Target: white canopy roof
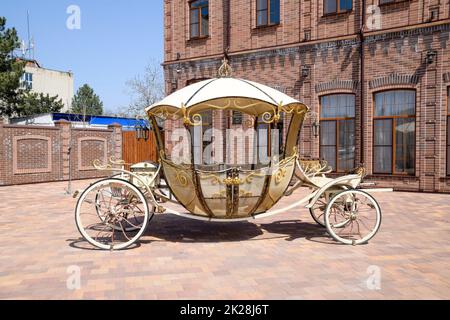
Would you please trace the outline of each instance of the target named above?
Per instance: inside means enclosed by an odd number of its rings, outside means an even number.
[[[187,108],[201,104],[208,101],[226,98],[241,98],[259,101],[263,104],[269,104],[273,106],[282,105],[282,106],[293,105],[303,105],[302,103],[275,89],[258,83],[242,79],[227,77],[221,77],[202,81],[185,87],[171,94],[159,102],[152,105],[145,109],[146,112],[162,107],[179,109],[183,105]]]

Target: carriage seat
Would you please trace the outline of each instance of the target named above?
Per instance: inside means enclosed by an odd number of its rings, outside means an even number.
[[[326,177],[326,174],[331,172],[333,170],[328,165],[325,160],[315,159],[299,159],[300,168],[295,171],[297,177],[305,183],[313,187],[320,188],[333,180],[332,178]]]

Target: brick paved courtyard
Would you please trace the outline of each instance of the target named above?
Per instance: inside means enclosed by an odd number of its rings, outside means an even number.
[[[164,214],[155,216],[139,245],[124,251],[113,252],[97,250],[81,239],[74,222],[74,199],[64,194],[65,183],[50,183],[0,188],[0,299],[40,298],[59,299],[83,298],[130,299],[299,299],[328,298],[445,299],[450,299],[450,195],[411,193],[376,193],[384,214],[381,228],[377,236],[367,245],[353,247],[336,244],[321,227],[316,226],[306,209],[300,208],[287,213],[249,222],[226,224],[202,222]],[[68,290],[66,284],[72,265],[81,267],[81,289]],[[381,290],[369,290],[367,283],[371,266],[378,266],[381,274]],[[74,188],[86,187],[90,181],[77,181]],[[295,194],[278,205],[292,202],[292,198],[299,198],[302,194]]]

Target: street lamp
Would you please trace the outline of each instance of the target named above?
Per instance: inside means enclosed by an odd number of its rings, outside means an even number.
[[[149,134],[150,130],[144,121],[141,121],[141,120],[137,118],[137,122],[135,126],[136,137],[138,141],[139,140],[144,139],[146,142],[149,138]]]
[[[315,138],[316,138],[319,136],[320,130],[320,126],[319,117],[318,113],[313,111],[309,111],[306,115],[305,119],[310,118],[311,118],[312,124],[312,132]]]
[[[318,120],[317,119],[313,122],[312,126],[313,134],[316,139],[319,135],[320,129],[320,124]]]

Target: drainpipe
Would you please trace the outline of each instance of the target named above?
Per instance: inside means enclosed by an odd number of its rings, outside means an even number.
[[[360,100],[361,102],[360,115],[360,161],[364,166],[364,109],[365,105],[364,101],[365,97],[365,93],[364,80],[365,80],[364,73],[364,30],[366,15],[366,1],[362,0],[362,12],[361,17],[359,34],[360,48]]]
[[[227,55],[229,51],[230,47],[230,41],[231,23],[230,19],[231,15],[230,11],[231,9],[231,3],[230,5],[231,0],[224,0],[224,5],[223,3],[224,9],[226,6],[226,12],[227,12],[225,20],[225,26],[226,32],[225,30],[226,35],[224,49],[224,54],[228,59]]]

